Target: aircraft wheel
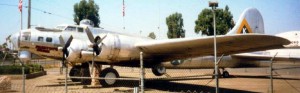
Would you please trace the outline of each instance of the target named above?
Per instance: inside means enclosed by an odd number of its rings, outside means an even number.
[[[100,77],[103,78],[119,78],[119,74],[118,73],[115,69],[111,68],[107,68],[103,70],[102,70],[100,74]],[[100,79],[100,84],[104,87],[112,86],[118,81],[115,79]]]
[[[223,77],[224,78],[228,78],[230,75],[228,71],[224,71],[222,75]]]
[[[72,76],[81,77],[82,76],[81,69],[79,66],[73,66],[70,71],[69,74],[69,76],[74,77]],[[71,81],[74,82],[80,82],[80,79],[72,78],[71,77]]]
[[[82,66],[81,70],[81,74],[82,72],[81,77],[90,77],[89,65],[86,61],[86,63],[82,63],[81,68]],[[86,85],[90,85],[91,83],[91,79],[81,79],[81,84]]]
[[[166,68],[162,66],[158,66],[160,65],[152,67],[152,71],[154,75],[159,76],[161,76],[165,74],[166,72]]]

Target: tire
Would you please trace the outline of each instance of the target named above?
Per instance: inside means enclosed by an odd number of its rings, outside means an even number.
[[[102,70],[99,77],[102,78],[119,78],[119,74],[118,73],[115,69],[111,68],[107,68],[103,70]],[[107,87],[112,86],[116,84],[117,80],[113,79],[101,79],[99,80],[100,84],[104,87]]]
[[[152,66],[152,71],[154,75],[159,76],[161,76],[165,74],[166,72],[166,68],[161,66],[154,66],[153,68]]]
[[[80,70],[81,72],[81,67],[77,66],[73,66],[70,71],[69,74],[69,76],[73,77],[71,76],[81,77],[82,76]],[[81,80],[80,79],[72,78],[71,77],[71,81],[74,82],[80,82]]]
[[[89,68],[87,67],[82,67],[81,71],[82,75],[81,77],[91,77],[90,74]],[[86,85],[90,85],[91,83],[91,79],[81,79],[81,84]]]
[[[230,76],[230,75],[228,71],[224,71],[222,75],[224,79],[225,78],[231,77]]]

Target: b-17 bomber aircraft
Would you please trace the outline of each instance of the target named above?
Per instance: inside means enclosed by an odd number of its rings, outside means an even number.
[[[112,66],[118,66],[136,67],[140,65],[140,52],[143,52],[144,67],[148,68],[152,68],[153,73],[158,76],[163,75],[165,72],[161,70],[162,68],[161,64],[174,60],[203,56],[210,56],[214,54],[214,37],[212,36],[189,38],[183,38],[160,40],[155,40],[145,37],[124,34],[116,32],[108,31],[98,28],[94,28],[92,24],[89,20],[82,20],[79,25],[61,25],[56,28],[51,28],[37,27],[30,29],[20,31],[22,32],[17,33],[12,36],[14,45],[18,46],[20,51],[27,51],[25,55],[29,56],[28,52],[42,57],[62,60],[72,66],[69,76],[89,76],[89,63],[95,62],[96,70],[101,71],[99,77],[104,78],[118,78],[119,76],[118,72]],[[281,48],[291,42],[283,38],[271,35],[257,34],[240,34],[238,33],[249,32],[253,33],[264,32],[264,27],[262,17],[256,8],[249,8],[244,11],[235,27],[225,35],[220,35],[216,37],[217,43],[217,55],[226,55],[263,50]],[[103,86],[111,86],[115,84],[116,80],[112,79],[101,79],[99,83]],[[101,65],[111,65],[111,67],[101,69]],[[72,81],[81,81],[78,79],[72,79]],[[81,82],[85,82],[83,79]]]

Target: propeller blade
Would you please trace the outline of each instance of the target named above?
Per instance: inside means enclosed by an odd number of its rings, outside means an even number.
[[[96,43],[94,41],[94,37],[92,33],[89,29],[90,28],[86,28],[86,32],[90,42],[92,43]]]
[[[66,55],[68,58],[69,53],[67,49],[70,45],[73,39],[73,38],[72,34],[70,37],[63,48],[63,52],[65,56]]]
[[[103,43],[101,42],[107,37],[107,33],[104,37],[100,38],[100,41],[97,42],[97,44]]]
[[[60,44],[63,46],[65,46],[65,43],[63,38],[60,34],[59,38]]]
[[[70,45],[71,41],[72,43],[73,38],[72,34],[67,41],[66,44],[64,41],[61,35],[59,38],[60,43],[63,47],[62,52],[63,52],[62,59],[62,64],[65,68],[66,66],[65,58],[66,59],[65,57],[68,57],[69,53],[67,49]]]
[[[97,44],[93,44],[93,50],[96,54],[98,56],[99,55],[101,50]]]
[[[65,57],[63,53],[62,64],[63,65],[61,66],[66,67],[65,61]]]
[[[102,48],[98,46],[101,42],[102,44],[102,41],[108,36],[106,35],[102,38],[99,36],[97,36],[94,40],[94,42],[97,42],[95,43],[93,43],[93,51],[96,53],[97,57],[100,53],[102,49],[100,49]]]

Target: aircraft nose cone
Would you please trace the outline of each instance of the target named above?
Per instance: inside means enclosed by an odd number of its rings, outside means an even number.
[[[8,39],[12,42],[13,46],[14,49],[18,49],[19,47],[18,43],[19,45],[19,39],[18,41],[19,36],[19,32],[16,33],[15,33],[9,38]]]

